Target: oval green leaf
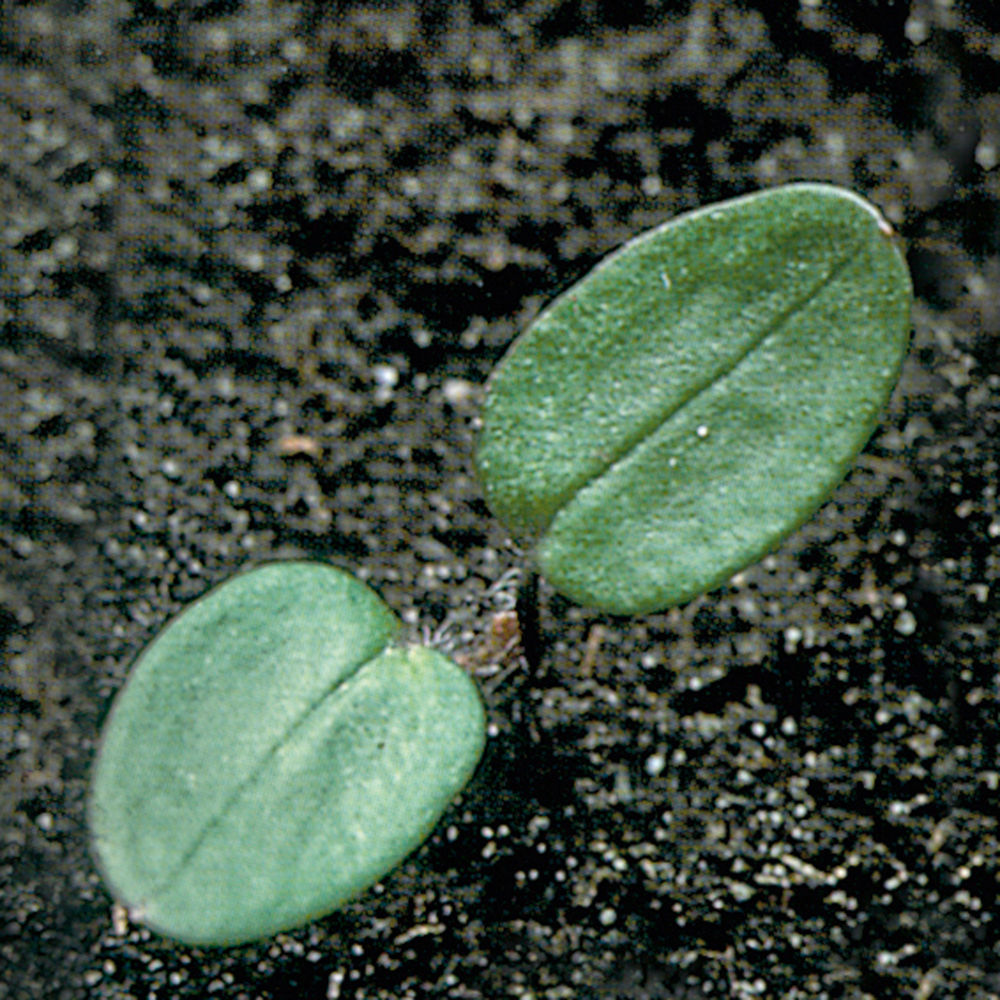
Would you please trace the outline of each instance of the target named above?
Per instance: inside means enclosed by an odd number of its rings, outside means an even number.
[[[703,208],[672,220],[624,245],[546,308],[510,349],[489,381],[477,463],[489,506],[514,534],[534,546],[540,570],[556,589],[578,602],[619,614],[665,609],[711,589],[773,548],[825,500],[866,442],[897,378],[908,340],[911,285],[906,263],[889,226],[873,206],[851,192],[825,184],[795,184]]]
[[[398,619],[372,590],[341,570],[315,563],[290,562],[269,565],[234,577],[182,611],[140,655],[107,720],[92,782],[89,816],[94,849],[108,884],[137,920],[166,935],[195,944],[229,944],[257,939],[328,913],[381,877],[424,839],[476,767],[485,739],[483,709],[473,682],[457,665],[431,649],[390,645],[400,630]]]

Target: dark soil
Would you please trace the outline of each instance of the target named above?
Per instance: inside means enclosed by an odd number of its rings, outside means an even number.
[[[993,0],[745,0],[432,1],[368,5],[201,0],[0,2],[0,730],[0,996],[21,1000],[425,998],[901,998],[982,1000],[1000,995],[998,789],[1000,521],[996,491],[1000,402],[1000,18]],[[485,509],[470,464],[485,376],[532,313],[623,239],[684,209],[797,178],[851,186],[878,204],[906,240],[917,293],[912,350],[885,419],[845,485],[781,550],[716,593],[667,614],[610,621],[541,591],[542,664],[533,676],[493,636],[493,616],[510,605],[520,558]],[[117,920],[89,855],[83,803],[101,721],[135,654],[184,603],[246,565],[290,555],[326,559],[363,575],[416,628],[437,634],[482,680],[494,726],[480,772],[425,846],[349,908],[301,930],[234,951],[188,949]]]

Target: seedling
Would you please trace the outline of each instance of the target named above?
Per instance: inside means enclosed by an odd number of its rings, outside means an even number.
[[[826,185],[801,183],[682,215],[625,245],[547,308],[514,345],[491,378],[477,462],[491,509],[534,550],[539,568],[556,588],[576,601],[617,613],[638,613],[676,605],[712,588],[768,551],[810,515],[837,484],[868,437],[896,379],[908,338],[911,286],[904,259],[884,218],[857,195]],[[259,938],[327,913],[374,882],[421,842],[474,770],[484,744],[484,711],[469,675],[434,649],[398,646],[399,621],[368,587],[329,566],[293,561],[238,575],[189,607],[142,652],[107,722],[93,780],[90,821],[95,851],[108,882],[136,919],[191,944],[229,944]]]

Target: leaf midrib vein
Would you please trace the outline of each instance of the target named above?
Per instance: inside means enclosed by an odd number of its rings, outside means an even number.
[[[375,660],[386,653],[397,642],[395,634],[375,653],[355,665],[353,669],[338,678],[335,684],[326,688],[310,703],[305,706],[287,728],[258,759],[254,767],[233,789],[225,799],[217,812],[203,825],[198,834],[166,873],[156,884],[153,891],[154,896],[171,883],[188,865],[210,836],[222,823],[245,792],[257,782],[267,766],[321,708],[344,696],[351,681],[360,675],[363,670]]]
[[[545,534],[562,511],[569,507],[579,495],[627,460],[639,447],[685,407],[689,405],[710,389],[727,378],[769,339],[784,327],[788,319],[835,281],[854,259],[854,254],[847,253],[831,267],[830,271],[807,292],[797,298],[762,328],[762,334],[737,355],[721,373],[699,385],[673,406],[668,408],[650,427],[624,440],[618,449],[610,453],[604,466],[601,470],[569,490],[558,504],[542,531],[541,536]]]

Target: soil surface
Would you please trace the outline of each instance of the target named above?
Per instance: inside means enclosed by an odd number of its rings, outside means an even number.
[[[21,1000],[533,998],[963,998],[1000,997],[998,758],[1000,523],[996,491],[1000,402],[1000,18],[993,0],[746,0],[558,0],[343,4],[243,0],[0,2],[0,841],[0,996]],[[506,347],[543,303],[630,235],[698,205],[799,178],[842,183],[874,201],[905,239],[916,291],[912,348],[888,412],[853,472],[822,510],[778,551],[719,591],[665,614],[610,620],[540,590],[541,665],[530,671],[503,641],[522,559],[485,508],[470,465],[484,380]],[[369,580],[395,609],[478,674],[488,704],[492,736],[476,777],[424,846],[351,906],[300,930],[234,950],[187,949],[122,920],[93,867],[84,817],[88,777],[104,716],[136,653],[182,605],[239,569],[283,556],[324,558]]]

